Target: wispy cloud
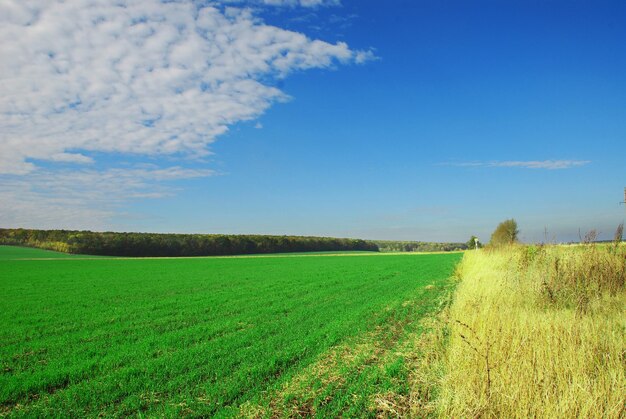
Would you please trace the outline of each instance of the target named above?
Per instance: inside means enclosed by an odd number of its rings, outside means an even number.
[[[118,168],[100,171],[86,169],[80,170],[64,170],[58,171],[38,170],[25,176],[2,175],[0,185],[0,219],[4,226],[14,226],[48,228],[65,228],[108,229],[113,225],[111,219],[123,205],[133,200],[162,198],[173,195],[177,190],[170,183],[174,181],[215,175],[213,171],[206,169],[190,169],[177,166],[162,168],[148,167],[126,169]]]
[[[294,7],[298,6],[303,7],[308,7],[333,6],[337,6],[341,4],[340,0],[225,0],[225,3],[237,3],[260,4],[269,6]]]
[[[542,161],[509,161],[493,162],[488,165],[492,167],[514,167],[530,169],[547,169],[549,170],[566,169],[583,166],[590,163],[590,161],[584,160],[546,160]]]
[[[443,163],[439,165],[462,167],[507,167],[529,169],[538,169],[553,170],[568,169],[583,166],[592,162],[588,160],[532,160],[530,161],[501,161],[479,162],[453,162]]]

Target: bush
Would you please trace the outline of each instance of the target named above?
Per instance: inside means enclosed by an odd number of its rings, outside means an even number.
[[[498,246],[509,245],[517,242],[519,233],[517,222],[513,219],[509,219],[500,223],[492,234],[491,236],[490,243],[493,246]]]

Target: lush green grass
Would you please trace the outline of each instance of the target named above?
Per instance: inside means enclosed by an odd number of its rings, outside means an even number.
[[[72,254],[30,247],[2,245],[0,245],[0,261],[5,260],[43,259],[76,258],[118,258],[115,256],[99,256],[76,254]],[[254,254],[244,255],[222,256],[223,257],[273,257],[292,256],[325,255],[369,255],[374,252],[368,251],[324,251],[322,252],[291,252],[271,254]],[[195,256],[197,258],[213,256]],[[195,257],[189,256],[185,258]]]
[[[0,261],[5,260],[34,259],[38,259],[42,258],[46,259],[55,258],[53,259],[62,258],[77,258],[92,257],[94,256],[80,255],[75,255],[59,252],[27,247],[12,246],[0,245]]]
[[[462,254],[374,256],[336,256],[265,258],[129,259],[2,260],[0,264],[0,414],[36,416],[49,415],[95,416],[99,414],[198,415],[229,415],[237,412],[240,405],[264,404],[268,397],[324,358],[329,351],[363,336],[376,336],[403,329],[403,325],[433,309],[439,293]],[[393,359],[388,371],[395,377],[403,375],[402,360]],[[342,406],[335,406],[331,412],[341,412]],[[348,394],[340,400],[351,403]]]

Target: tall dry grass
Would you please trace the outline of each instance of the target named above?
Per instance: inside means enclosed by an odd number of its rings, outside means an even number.
[[[541,247],[517,246],[500,250],[467,252],[458,268],[461,279],[450,313],[450,339],[445,361],[446,371],[442,382],[439,400],[440,413],[446,417],[594,417],[613,418],[626,417],[626,248],[618,246],[601,246],[588,245],[572,247],[547,246]]]

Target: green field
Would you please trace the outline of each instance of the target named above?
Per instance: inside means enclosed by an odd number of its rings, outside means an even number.
[[[367,412],[374,416],[372,396],[381,391],[406,392],[407,363],[399,350],[409,336],[419,332],[419,319],[436,309],[439,299],[451,283],[447,280],[462,254],[342,256],[160,259],[106,259],[8,260],[31,249],[0,247],[0,279],[0,416],[89,416],[126,414],[228,416],[244,412],[283,415],[302,405],[321,416]],[[329,383],[321,379],[299,387],[317,366],[327,365],[328,355],[344,348],[373,348],[377,361],[352,357],[348,363],[334,359],[334,368],[341,368],[342,381]]]
[[[98,256],[79,255],[75,255],[59,252],[40,249],[35,248],[0,245],[0,261],[7,260],[34,259],[48,259],[71,258],[77,258],[96,257]]]

